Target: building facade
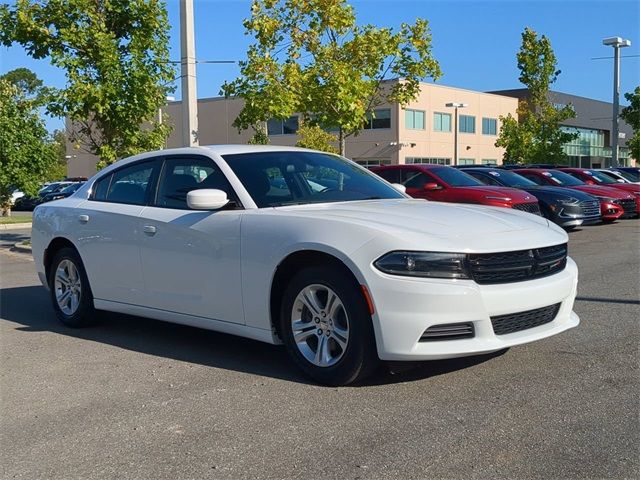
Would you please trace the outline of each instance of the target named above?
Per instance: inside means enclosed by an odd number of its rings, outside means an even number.
[[[500,164],[505,150],[494,146],[500,127],[499,116],[516,115],[518,100],[510,96],[491,94],[438,85],[431,83],[421,83],[421,93],[416,100],[404,108],[397,104],[379,105],[364,129],[357,135],[348,137],[346,141],[346,157],[366,166],[405,163],[434,163],[448,165],[454,164],[455,118],[455,109],[446,106],[447,102],[465,104],[464,108],[458,108],[458,164]],[[198,140],[201,145],[247,143],[252,135],[251,131],[239,132],[231,125],[242,109],[242,99],[218,97],[198,100]],[[295,145],[298,139],[297,132],[300,115],[295,115],[285,120],[272,120],[266,123],[271,144],[289,146]],[[95,173],[96,158],[79,150],[69,149],[68,176],[89,176]],[[168,120],[174,128],[167,141],[167,148],[181,147],[181,102],[169,102],[161,111],[169,116]]]
[[[548,98],[556,107],[572,106],[575,116],[563,122],[563,130],[578,134],[577,138],[564,145],[564,150],[569,159],[572,166],[584,168],[601,168],[611,166],[612,153],[611,144],[612,115],[613,107],[612,103],[605,102],[559,92],[551,91]],[[619,153],[618,157],[620,165],[635,166],[638,159],[631,159],[627,142],[633,135],[633,130],[624,120],[620,119],[619,124]],[[524,100],[530,95],[527,89],[515,89],[490,92],[492,93]]]

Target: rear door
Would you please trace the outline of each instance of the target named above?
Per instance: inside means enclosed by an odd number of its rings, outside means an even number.
[[[209,157],[197,155],[169,156],[165,159],[154,200],[141,214],[142,222],[141,260],[145,288],[143,306],[234,323],[244,323],[241,290],[240,257],[240,227],[243,210],[230,184],[214,161]],[[229,208],[212,211],[189,210],[186,198],[188,191],[204,188],[224,190],[232,201]]]
[[[141,225],[139,216],[150,198],[154,181],[159,169],[159,161],[152,159],[131,164],[103,177],[94,183],[90,198],[77,209],[77,243],[91,284],[93,296],[97,299],[139,305],[143,294],[144,288],[140,258]]]

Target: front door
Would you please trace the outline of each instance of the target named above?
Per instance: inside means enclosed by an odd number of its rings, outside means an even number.
[[[166,159],[161,173],[155,201],[142,212],[143,230],[141,245],[141,259],[145,288],[144,303],[147,307],[235,323],[244,323],[241,290],[240,255],[240,227],[243,210],[238,208],[237,198],[227,180],[212,159],[202,156],[179,156]],[[203,188],[223,189],[234,202],[229,208],[216,211],[202,211],[190,210],[187,205],[186,196],[188,191]]]

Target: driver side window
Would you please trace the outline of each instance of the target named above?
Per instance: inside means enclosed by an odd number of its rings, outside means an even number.
[[[187,193],[192,190],[205,189],[217,189],[226,192],[229,199],[237,202],[237,198],[230,184],[224,175],[211,159],[201,157],[181,157],[177,158],[169,158],[165,162],[158,188],[156,206],[175,209],[188,209],[187,200]]]

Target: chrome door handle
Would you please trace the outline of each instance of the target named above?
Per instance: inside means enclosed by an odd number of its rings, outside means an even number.
[[[80,223],[87,223],[89,221],[89,217],[90,216],[82,214],[84,215],[79,215],[78,219]]]
[[[155,235],[157,230],[155,226],[149,225],[145,225],[143,228],[143,232],[148,235],[152,236]]]

